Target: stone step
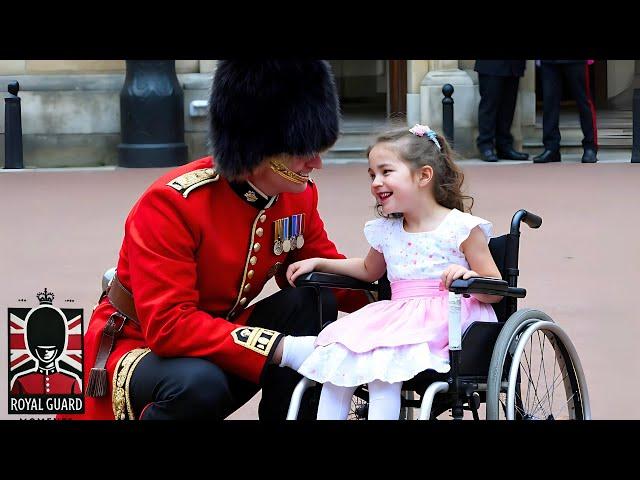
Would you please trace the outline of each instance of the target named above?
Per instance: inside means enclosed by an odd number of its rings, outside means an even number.
[[[366,149],[374,142],[377,133],[381,129],[365,124],[350,124],[348,125],[343,125],[338,139],[334,145],[324,156],[324,158],[341,158],[366,159]]]
[[[598,142],[599,148],[631,148],[633,140],[633,133],[631,128],[603,128],[598,130]],[[581,148],[583,135],[581,130],[578,126],[577,128],[561,128],[561,148],[565,148],[569,149],[576,148]],[[530,131],[526,133],[522,141],[523,149],[537,149],[542,148],[542,128],[533,132]]]

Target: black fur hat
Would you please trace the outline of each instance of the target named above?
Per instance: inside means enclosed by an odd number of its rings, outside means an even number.
[[[283,153],[303,156],[313,154],[331,147],[337,139],[339,131],[339,110],[337,94],[331,68],[325,60],[220,60],[215,71],[209,105],[210,133],[216,169],[226,177],[232,179],[250,172],[263,162],[264,157]]]

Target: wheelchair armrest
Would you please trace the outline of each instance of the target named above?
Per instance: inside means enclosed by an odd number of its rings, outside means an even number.
[[[326,287],[346,289],[357,290],[376,291],[379,289],[377,284],[368,283],[351,277],[328,273],[316,272],[312,272],[301,276],[296,279],[295,283],[297,287],[308,286]]]
[[[526,290],[518,287],[509,287],[506,281],[501,279],[482,277],[473,277],[466,280],[460,279],[454,280],[450,286],[449,291],[459,294],[469,294],[473,293],[495,295],[499,295],[507,297],[511,297],[522,298],[526,296]]]

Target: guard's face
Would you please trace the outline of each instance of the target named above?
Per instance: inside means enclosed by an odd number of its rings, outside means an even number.
[[[382,210],[385,215],[393,213],[404,213],[414,204],[418,187],[414,177],[408,165],[401,159],[396,150],[385,144],[378,144],[371,149],[369,156],[369,173],[371,180],[371,192],[377,203],[382,206]]]
[[[35,351],[36,355],[40,361],[45,362],[50,362],[56,359],[58,349],[56,346],[36,346]]]
[[[264,158],[266,159],[254,172],[249,178],[252,182],[266,194],[270,196],[285,192],[296,193],[302,193],[307,187],[307,182],[311,173],[314,169],[318,169],[322,168],[322,161],[319,155],[310,156],[304,157],[283,154]]]

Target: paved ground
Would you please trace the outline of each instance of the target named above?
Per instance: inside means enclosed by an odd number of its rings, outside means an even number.
[[[579,155],[567,156],[562,164],[534,165],[529,162],[501,162],[494,165],[472,160],[462,162],[470,192],[476,198],[475,214],[493,220],[497,232],[506,233],[513,213],[522,207],[544,217],[542,228],[534,231],[524,227],[521,239],[520,283],[529,293],[520,305],[538,308],[548,313],[566,330],[580,354],[587,377],[594,419],[640,419],[636,398],[640,391],[635,380],[640,367],[636,341],[640,336],[640,319],[633,298],[637,293],[633,283],[640,268],[640,251],[635,240],[640,232],[635,208],[639,197],[640,165],[628,163],[630,156],[602,153],[599,165],[580,165]],[[0,301],[0,418],[7,418],[7,336],[6,308],[20,306],[17,299],[27,297],[34,306],[34,293],[46,287],[55,292],[57,299],[75,299],[74,307],[83,307],[87,318],[98,295],[102,271],[116,263],[126,214],[138,196],[165,169],[132,169],[107,168],[79,170],[0,172],[0,252],[2,275]],[[368,192],[368,178],[363,164],[328,165],[314,176],[320,190],[320,209],[331,237],[346,255],[362,255],[367,249],[361,226],[373,216],[373,201]],[[230,418],[256,418],[257,397]],[[270,282],[262,295],[275,291]]]

